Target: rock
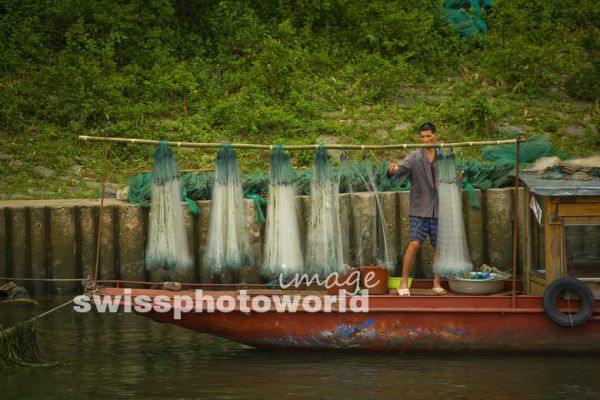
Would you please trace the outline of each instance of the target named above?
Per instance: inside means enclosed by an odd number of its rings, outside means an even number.
[[[317,143],[321,144],[337,144],[338,142],[338,137],[334,135],[330,135],[324,134],[317,137]]]
[[[563,100],[561,99],[566,99],[569,97],[566,91],[560,87],[554,86],[549,88],[549,93],[553,98]]]
[[[446,100],[447,96],[441,95],[426,95],[428,96],[423,96],[426,102],[430,104],[437,105],[441,104]]]
[[[384,139],[389,137],[389,135],[388,131],[382,128],[378,128],[375,133],[377,136]]]
[[[585,135],[585,130],[583,126],[579,125],[570,125],[565,128],[566,133],[570,135],[582,136]]]
[[[320,111],[320,115],[324,117],[330,117],[339,116],[339,115],[344,113],[345,111],[345,109],[340,109],[342,110],[328,111]]]
[[[0,286],[0,297],[4,297],[8,299],[25,298],[30,298],[28,291],[24,287],[16,285],[13,281]]]
[[[101,184],[101,183],[94,181],[90,181],[86,180],[85,183],[87,186],[93,189],[100,189],[102,185]]]
[[[10,195],[9,196],[8,194],[7,199],[18,200],[26,200],[33,199],[33,197],[29,195],[15,193]]]
[[[515,135],[524,133],[523,132],[523,130],[521,127],[508,125],[509,126],[503,126],[498,128],[499,133],[513,134]]]
[[[410,128],[412,125],[410,123],[404,122],[399,122],[401,123],[397,123],[394,127],[394,130],[397,131],[401,131]]]
[[[410,107],[414,106],[416,102],[415,99],[406,97],[394,96],[392,99],[393,103],[397,105],[409,106]]]
[[[563,119],[567,118],[567,114],[563,113],[565,112],[559,111],[554,111],[554,113],[558,118]]]
[[[80,174],[83,168],[81,165],[72,165],[74,166],[70,167],[70,171],[75,174],[78,175]]]
[[[19,167],[23,165],[23,162],[21,160],[15,159],[17,160],[12,160],[10,163],[10,165],[15,167]]]
[[[57,173],[53,170],[43,166],[36,166],[33,170],[34,174],[35,174],[40,177],[44,178],[48,178],[53,176]]]
[[[317,139],[317,143],[326,145],[329,144],[337,144],[338,142],[338,137],[333,135],[329,135],[323,134],[325,135],[320,135]],[[328,152],[334,159],[338,159],[339,160],[340,155],[341,157],[342,151],[340,150],[328,150]]]
[[[106,186],[104,190],[104,198],[116,198],[117,192],[117,191],[112,188],[108,186]]]
[[[11,156],[7,154],[0,152],[0,160],[7,160],[11,159]]]
[[[117,190],[116,197],[116,199],[122,201],[126,201],[128,197],[129,186],[125,187],[125,188]]]
[[[369,111],[373,108],[369,105],[361,105],[359,108],[360,110],[365,111]]]
[[[571,101],[570,104],[572,107],[578,110],[583,110],[587,108],[589,106],[593,105],[594,103],[584,101],[580,101],[576,100],[577,101]]]

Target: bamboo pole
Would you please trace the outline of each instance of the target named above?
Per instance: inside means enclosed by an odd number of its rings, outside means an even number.
[[[206,172],[210,172],[214,171],[214,168],[204,168],[202,169],[188,169],[178,170],[179,173],[189,173]],[[144,173],[149,173],[153,171],[149,170],[141,170],[139,171],[128,171],[127,174],[132,175],[134,175]]]
[[[528,139],[508,139],[504,140],[474,141],[467,142],[445,143],[427,144],[411,143],[384,145],[363,145],[341,144],[326,144],[326,149],[368,150],[386,150],[416,148],[433,148],[456,147],[468,147],[488,145],[495,145],[512,144],[526,142]],[[116,142],[134,144],[145,144],[156,145],[160,142],[156,140],[129,138],[107,137],[103,137],[80,135],[79,139],[85,141]],[[214,148],[220,147],[223,143],[209,143],[177,142],[167,141],[167,143],[174,147]],[[235,148],[244,149],[260,149],[271,150],[274,145],[250,144],[245,144],[240,143],[231,145]],[[313,144],[309,145],[294,145],[284,146],[286,150],[301,150],[314,149],[318,148],[319,144]]]
[[[516,147],[515,174],[515,181],[514,204],[513,237],[512,282],[512,287],[511,300],[512,308],[516,308],[516,287],[517,261],[518,239],[519,210],[519,176],[520,154],[520,142],[517,142]],[[518,137],[520,139],[520,133]]]

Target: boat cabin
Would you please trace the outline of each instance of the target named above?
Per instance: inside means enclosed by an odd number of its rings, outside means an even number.
[[[526,246],[524,260],[523,282],[526,293],[532,295],[543,295],[545,288],[552,282],[561,277],[570,276],[585,282],[590,288],[596,298],[600,298],[600,180],[546,179],[534,174],[522,174],[521,179],[525,187],[525,198],[528,208],[525,224]]]

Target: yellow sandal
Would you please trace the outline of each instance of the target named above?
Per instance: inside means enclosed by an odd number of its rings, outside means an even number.
[[[435,293],[440,295],[444,295],[448,293],[447,290],[441,287],[433,287],[432,289]]]

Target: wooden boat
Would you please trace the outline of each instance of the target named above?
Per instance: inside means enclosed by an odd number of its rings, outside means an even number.
[[[540,201],[543,218],[532,214],[524,220],[527,242],[522,283],[514,279],[504,284],[508,295],[474,296],[460,295],[433,296],[425,290],[431,287],[431,281],[415,281],[413,295],[409,297],[390,295],[369,296],[368,312],[278,312],[274,309],[266,312],[242,312],[238,303],[233,312],[206,312],[202,309],[195,312],[182,313],[181,319],[174,319],[173,311],[168,313],[152,312],[139,314],[160,322],[172,323],[192,330],[225,338],[259,348],[305,350],[356,350],[410,352],[509,352],[600,353],[600,305],[598,295],[600,269],[590,268],[589,261],[580,270],[575,257],[564,257],[570,250],[565,248],[571,227],[586,224],[592,227],[587,233],[599,234],[600,220],[600,183],[585,183],[585,192],[577,191],[560,181],[555,183],[526,178],[525,201],[531,202],[532,197]],[[154,299],[159,295],[169,296],[170,302],[178,292],[159,290],[133,289],[132,295],[147,295]],[[99,292],[113,298],[124,294],[124,289],[104,287]],[[575,289],[580,295],[576,301],[567,296],[556,299],[556,294],[565,289]],[[237,292],[213,291],[203,292],[215,298]],[[248,292],[252,296],[281,294],[276,291]],[[517,231],[515,218],[515,245]],[[516,266],[516,250],[513,259]]]
[[[532,208],[533,212],[524,218],[526,249],[521,281],[516,281],[517,269],[518,212],[513,216],[513,280],[504,285],[509,295],[458,295],[434,296],[426,290],[432,286],[432,281],[417,281],[412,296],[383,295],[369,296],[367,312],[311,312],[302,308],[296,312],[279,312],[273,308],[260,312],[246,311],[238,301],[228,312],[211,312],[197,303],[193,304],[194,311],[183,312],[174,297],[183,294],[193,297],[193,292],[144,289],[131,289],[131,296],[147,296],[152,304],[158,303],[159,296],[166,296],[161,301],[171,306],[169,312],[160,312],[155,309],[139,314],[160,322],[175,324],[192,330],[225,338],[257,348],[303,350],[348,350],[413,352],[530,352],[600,354],[600,284],[600,254],[584,260],[578,256],[576,248],[566,248],[570,237],[581,225],[586,227],[584,242],[597,250],[600,234],[600,181],[551,181],[527,177],[525,181],[524,209]],[[123,282],[117,282],[117,287],[100,287],[98,294],[118,303],[125,308],[132,306],[131,301],[124,298],[127,289],[120,287]],[[516,142],[515,210],[519,209],[519,138]],[[240,293],[236,291],[209,290],[202,293],[214,300]],[[283,294],[276,291],[249,291],[248,296],[266,296],[269,300]],[[299,293],[304,296],[324,296],[326,292],[315,294]],[[342,304],[349,305],[353,298],[347,296]],[[577,297],[570,296],[575,290]]]
[[[544,311],[542,296],[517,295],[514,299],[511,295],[470,296],[458,295],[435,296],[426,294],[431,281],[416,281],[416,295],[405,297],[394,295],[369,296],[368,313],[342,312],[278,312],[273,308],[266,312],[242,312],[238,303],[232,312],[207,312],[205,308],[191,312],[181,312],[181,319],[174,319],[174,309],[166,313],[153,311],[139,314],[159,322],[176,324],[188,329],[221,337],[261,349],[309,350],[354,350],[408,352],[505,352],[600,353],[600,301],[595,302],[594,314],[586,323],[572,328],[562,327],[551,321]],[[165,290],[131,289],[131,296],[144,295],[154,299],[158,296],[167,296],[172,306],[174,296],[185,294],[193,297],[193,291],[174,292]],[[100,295],[111,296],[113,300],[124,295],[124,288],[105,288],[100,289]],[[578,310],[581,302],[561,300],[557,304],[563,312]],[[203,296],[213,296],[215,300],[224,295],[237,295],[237,291],[213,291],[203,291]],[[269,290],[249,291],[249,297],[267,294]],[[271,290],[272,295],[291,294],[300,292]],[[120,299],[121,307],[128,302]]]

